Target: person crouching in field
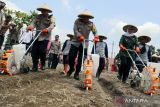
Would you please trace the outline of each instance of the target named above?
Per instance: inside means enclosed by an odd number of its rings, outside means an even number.
[[[97,71],[96,76],[99,81],[100,77],[100,76],[103,70],[105,65],[105,63],[106,59],[108,62],[108,50],[107,43],[102,40],[106,39],[108,38],[102,35],[97,36],[99,37],[99,41],[96,43],[95,44],[95,54],[99,54],[100,57],[98,70]],[[93,54],[94,52],[94,47],[93,45],[92,52]]]
[[[73,35],[71,34],[67,34],[67,36],[71,39],[66,40],[63,45],[62,49],[63,55],[63,59],[64,71],[65,75],[68,71],[69,63],[69,56],[68,56],[71,45],[71,41],[73,37]]]
[[[132,65],[132,63],[131,56],[134,61],[135,59],[135,53],[133,51],[129,51],[128,49],[132,50],[136,50],[137,54],[138,52],[139,54],[140,50],[138,46],[138,40],[137,36],[135,36],[134,32],[135,34],[138,30],[137,27],[136,27],[132,25],[125,25],[123,28],[124,32],[125,32],[127,33],[123,34],[121,38],[119,43],[120,51],[119,51],[121,62],[119,69],[119,75],[117,76],[120,81],[122,78],[122,82],[125,83],[126,83],[126,81],[128,77],[130,69]],[[130,53],[131,57],[129,55]]]

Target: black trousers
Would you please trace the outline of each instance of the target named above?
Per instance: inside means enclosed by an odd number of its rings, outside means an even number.
[[[57,66],[59,61],[59,58],[57,54],[50,53],[49,56],[48,63],[48,67],[52,69],[56,69]]]
[[[69,56],[67,55],[63,55],[63,64],[69,64]]]
[[[101,57],[100,56],[98,71],[97,69],[96,77],[100,77],[101,74],[104,68],[105,64],[105,58]]]
[[[26,44],[26,50],[29,48],[30,44],[31,43],[27,43],[23,42],[22,44]],[[31,47],[26,54],[24,55],[26,55],[31,52]]]
[[[11,39],[10,44],[11,45],[19,44],[17,43],[19,42],[13,39]]]
[[[121,81],[126,81],[128,77],[130,69],[132,65],[132,61],[129,57],[123,56],[120,57],[121,61],[121,62],[118,73],[119,73],[119,78],[123,80]]]
[[[46,56],[46,52],[47,48],[48,40],[40,41],[36,40],[33,45],[32,48],[31,53],[33,65],[33,68],[38,68],[38,64],[39,60],[40,59],[42,66],[45,66]]]
[[[0,35],[0,50],[2,46],[4,41],[4,36],[2,35]]]
[[[144,66],[141,61],[136,61],[136,65],[137,67],[140,72],[140,74],[143,70]],[[144,64],[147,66],[147,64],[145,62]]]
[[[69,75],[73,74],[71,73],[74,72],[74,68],[75,60],[77,56],[78,53],[78,62],[76,66],[76,71],[74,75],[75,76],[79,76],[79,72],[81,71],[82,62],[83,48],[82,44],[78,47],[77,47],[73,45],[72,44],[69,52],[69,64],[70,68],[68,72],[68,76]],[[87,49],[85,49],[84,52],[84,56],[87,56]]]

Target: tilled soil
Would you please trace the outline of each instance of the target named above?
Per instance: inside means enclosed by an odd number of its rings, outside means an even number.
[[[93,86],[92,90],[86,91],[83,87],[83,75],[81,75],[81,80],[79,81],[73,79],[73,78],[69,79],[65,77],[65,76],[61,74],[62,70],[62,66],[60,64],[56,70],[47,69],[46,71],[32,72],[27,73],[29,74],[20,74],[13,76],[4,75],[0,76],[0,107],[112,107],[116,106],[133,107],[141,107],[145,106],[152,107],[160,107],[160,97],[159,93],[153,96],[146,95],[144,94],[140,91],[136,89],[131,88],[128,84],[124,84],[119,81],[116,77],[116,73],[114,73],[107,71],[103,72],[102,77],[99,81],[94,78],[93,79]],[[136,101],[134,100],[132,99],[136,99]],[[125,100],[128,99],[127,101]],[[139,100],[142,99],[141,101]]]

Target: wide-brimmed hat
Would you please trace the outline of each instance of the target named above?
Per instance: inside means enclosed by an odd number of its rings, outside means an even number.
[[[0,7],[5,7],[6,3],[5,3],[1,1],[0,2]]]
[[[101,39],[107,39],[107,37],[103,35],[99,35],[97,36]]]
[[[71,38],[75,35],[72,34],[68,34],[66,35]]]
[[[151,38],[149,36],[143,35],[138,37],[138,41],[141,42],[142,40],[146,41],[144,42],[147,43],[151,41]]]
[[[55,35],[56,38],[59,38],[59,35]]]
[[[52,12],[52,11],[47,4],[43,4],[43,5],[36,9],[39,11],[46,10],[50,13]]]
[[[85,10],[78,15],[78,17],[83,18],[89,17],[87,18],[92,19],[94,18],[94,17],[91,12],[86,9],[87,10]]]
[[[127,29],[132,29],[134,34],[135,33],[139,30],[138,29],[136,26],[128,24],[129,25],[125,25],[123,28],[123,31],[126,32],[127,32]]]

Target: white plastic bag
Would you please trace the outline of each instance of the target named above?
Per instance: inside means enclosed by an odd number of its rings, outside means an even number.
[[[24,44],[20,44],[16,45],[13,45],[13,49],[15,53],[15,61],[17,65],[17,68],[19,71],[20,67],[20,62],[23,58],[24,54],[25,56],[26,49],[26,45]]]
[[[99,65],[99,60],[100,56],[97,54],[92,54],[91,57],[92,55],[93,65],[93,74],[92,72],[93,76],[97,77],[96,76],[96,75]]]

